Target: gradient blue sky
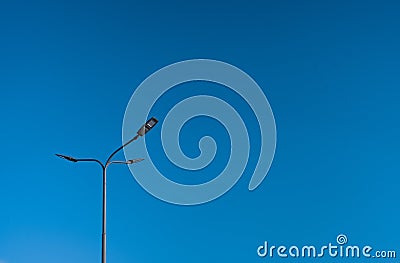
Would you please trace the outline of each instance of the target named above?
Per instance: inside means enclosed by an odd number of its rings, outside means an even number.
[[[236,186],[224,196],[208,204],[191,207],[174,206],[155,199],[138,185],[126,167],[111,167],[108,184],[108,261],[113,263],[134,262],[238,262],[295,261],[257,258],[256,248],[266,240],[276,244],[324,244],[334,241],[338,233],[346,233],[351,244],[368,244],[381,249],[396,249],[400,253],[399,173],[400,95],[400,4],[395,1],[172,1],[15,1],[0,3],[0,112],[2,121],[0,181],[0,263],[100,262],[101,198],[101,180],[99,166],[88,164],[73,164],[61,161],[52,155],[57,152],[78,156],[105,159],[121,142],[122,121],[125,108],[133,91],[151,73],[171,63],[191,58],[207,58],[221,60],[237,66],[253,77],[264,90],[274,111],[278,134],[277,153],[265,182],[255,192],[248,192],[247,187],[255,161],[251,159],[248,168]],[[196,156],[197,138],[209,132],[188,126],[183,129],[183,147],[188,155]],[[215,125],[216,139],[224,145],[227,139],[222,128],[210,120],[197,118],[192,125]],[[209,178],[226,163],[226,147],[221,146],[215,163],[205,175]],[[157,109],[160,115],[183,96],[178,87]],[[159,164],[166,173],[176,175],[177,169],[165,161]],[[206,84],[198,85],[204,95],[215,91]],[[160,137],[160,126],[148,135],[156,140]],[[245,115],[248,108],[238,102],[238,111]],[[257,154],[257,137],[252,143]],[[251,116],[246,124],[255,125]]]

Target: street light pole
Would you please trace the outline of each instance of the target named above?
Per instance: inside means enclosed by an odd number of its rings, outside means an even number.
[[[108,166],[107,165],[103,168],[102,187],[102,253],[101,260],[102,263],[106,263],[106,200],[107,202],[106,197],[106,170]]]
[[[112,158],[121,150],[129,144],[136,140],[141,136],[143,136],[149,131],[156,125],[158,121],[156,118],[153,117],[145,123],[137,132],[137,135],[114,151],[115,152],[111,153],[104,165],[101,161],[91,158],[84,158],[79,159],[69,156],[58,154],[55,155],[68,161],[75,162],[95,162],[99,164],[102,168],[102,246],[101,263],[106,263],[106,217],[107,199],[106,195],[107,191],[107,168],[112,164],[131,164],[143,161],[144,159],[141,158],[124,161],[112,161]]]

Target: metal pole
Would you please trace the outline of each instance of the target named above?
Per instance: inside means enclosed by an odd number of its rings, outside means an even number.
[[[103,187],[102,185],[103,191],[103,195],[102,218],[102,261],[100,262],[105,263],[106,263],[106,171],[107,167],[106,165],[103,169]]]
[[[138,139],[139,135],[137,135],[117,149],[110,155],[105,164],[103,167],[103,199],[102,228],[102,263],[106,263],[106,173],[107,167],[111,164],[112,164],[111,160],[113,156],[121,150],[126,146],[137,139]]]

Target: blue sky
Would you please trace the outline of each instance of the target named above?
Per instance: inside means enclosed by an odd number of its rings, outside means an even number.
[[[134,2],[112,1],[14,1],[0,3],[0,57],[1,117],[2,121],[0,181],[0,263],[31,262],[100,262],[101,198],[100,168],[95,165],[66,163],[54,157],[57,152],[78,156],[105,159],[121,142],[122,121],[125,108],[136,87],[153,72],[169,64],[187,59],[208,58],[228,62],[247,72],[262,88],[268,98],[275,115],[278,138],[275,158],[266,180],[257,190],[250,192],[246,189],[255,165],[254,156],[239,182],[224,196],[208,204],[186,207],[168,204],[152,197],[137,184],[126,166],[110,167],[108,182],[108,262],[249,262],[286,261],[278,258],[264,259],[257,257],[256,248],[266,240],[279,244],[321,244],[334,241],[339,233],[345,233],[352,244],[370,244],[377,248],[400,250],[398,197],[399,175],[400,49],[400,5],[394,1],[210,1],[192,2],[184,1]],[[210,131],[196,128],[205,125],[214,127],[216,139],[222,145],[210,170],[201,171],[207,180],[226,163],[226,134],[221,126],[209,119],[198,119],[183,129],[183,150],[191,157],[198,152],[196,139]],[[177,87],[155,106],[161,117],[184,93]],[[159,163],[161,169],[178,181],[191,181],[165,159]],[[196,83],[191,89],[229,99],[222,89],[217,91],[210,85]],[[157,127],[146,138],[159,141],[161,128]],[[238,111],[246,115],[249,108],[233,98]],[[259,139],[254,136],[252,140],[255,153]],[[250,116],[246,124],[252,127],[255,119]]]

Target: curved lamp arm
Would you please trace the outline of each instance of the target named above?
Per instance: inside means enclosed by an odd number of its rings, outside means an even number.
[[[60,154],[54,154],[58,157],[72,162],[95,162],[99,164],[103,169],[105,169],[105,165],[100,161],[96,159],[92,158],[75,158],[73,157]]]
[[[130,140],[121,146],[112,153],[108,158],[106,162],[105,167],[106,167],[110,164],[114,162],[111,162],[112,157],[116,154],[126,146],[131,143],[137,139],[138,139],[139,135],[134,136],[131,140]],[[116,161],[119,163],[121,162]]]
[[[138,159],[133,159],[125,161],[112,161],[108,163],[110,164],[127,164],[127,165],[140,162],[144,160],[143,158],[136,158]]]
[[[143,136],[155,126],[158,122],[158,121],[156,118],[152,117],[152,118],[148,120],[145,124],[141,126],[139,130],[137,131],[137,135],[135,136],[127,142],[114,151],[108,158],[105,164],[105,168],[106,167],[110,164],[111,164],[111,160],[114,156],[116,154],[125,147],[131,143],[139,138],[139,136]]]

